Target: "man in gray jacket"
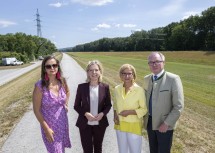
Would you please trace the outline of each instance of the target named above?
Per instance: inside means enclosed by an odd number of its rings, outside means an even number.
[[[184,107],[184,97],[182,83],[180,78],[178,75],[168,72],[164,71],[165,59],[163,54],[159,52],[152,52],[148,58],[148,64],[150,69],[152,73],[144,77],[144,88],[146,95],[146,101],[148,109],[148,113],[144,119],[144,126],[147,131],[149,140],[150,153],[170,153],[171,147],[172,145],[173,131],[176,127],[176,124],[179,118]]]

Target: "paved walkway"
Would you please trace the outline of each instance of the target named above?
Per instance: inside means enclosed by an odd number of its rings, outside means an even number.
[[[32,109],[32,105],[28,111],[17,125],[5,143],[0,151],[0,153],[45,153],[46,151],[43,143],[41,137],[40,129],[39,124],[34,115]],[[70,109],[68,113],[70,128],[70,136],[72,144],[72,149],[66,149],[66,153],[83,153],[81,146],[79,133],[78,129],[75,125],[76,120],[78,115],[73,109],[74,99],[76,94],[76,90],[79,83],[85,82],[86,76],[85,72],[72,58],[65,54],[64,54],[63,58],[61,62],[63,69],[64,75],[67,79],[69,86],[71,94],[69,105]],[[110,113],[108,115],[110,125],[107,129],[104,140],[103,145],[103,153],[116,153],[118,152],[115,132],[113,128],[113,110],[110,110]],[[143,145],[143,149],[142,153],[149,153],[148,147],[148,143],[144,138]]]

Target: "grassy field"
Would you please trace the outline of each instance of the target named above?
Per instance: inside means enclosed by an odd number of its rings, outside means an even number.
[[[183,83],[185,98],[185,109],[181,117],[177,128],[174,134],[173,150],[171,151],[174,153],[189,153],[193,152],[198,153],[210,153],[215,152],[215,130],[214,132],[215,124],[215,54],[210,52],[163,52],[166,58],[165,70],[171,72],[178,74],[181,78]],[[89,60],[97,59],[101,61],[104,67],[104,81],[110,84],[112,90],[116,84],[120,83],[118,72],[119,68],[122,64],[128,63],[134,65],[137,71],[137,83],[141,85],[143,84],[143,78],[146,74],[150,73],[147,63],[147,57],[150,52],[105,52],[107,53],[101,52],[97,53],[93,52],[79,52],[75,53],[68,53],[84,68]]]

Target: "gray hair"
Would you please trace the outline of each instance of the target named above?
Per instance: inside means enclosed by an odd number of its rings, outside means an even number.
[[[160,52],[158,52],[154,51],[153,53],[152,51],[148,57],[149,60],[149,57],[153,54],[157,54],[161,57],[162,61],[165,61],[165,56]]]

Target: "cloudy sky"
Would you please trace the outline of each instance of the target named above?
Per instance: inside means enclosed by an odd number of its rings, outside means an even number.
[[[9,33],[23,32],[29,35],[37,35],[36,17],[37,9],[39,10],[41,25],[42,36],[52,41],[58,48],[71,47],[80,44],[100,39],[106,37],[110,38],[119,37],[125,37],[130,35],[133,30],[150,30],[153,28],[162,27],[174,22],[178,22],[186,18],[191,15],[199,14],[210,7],[215,5],[215,0],[1,0],[0,5],[0,34],[3,35]]]

